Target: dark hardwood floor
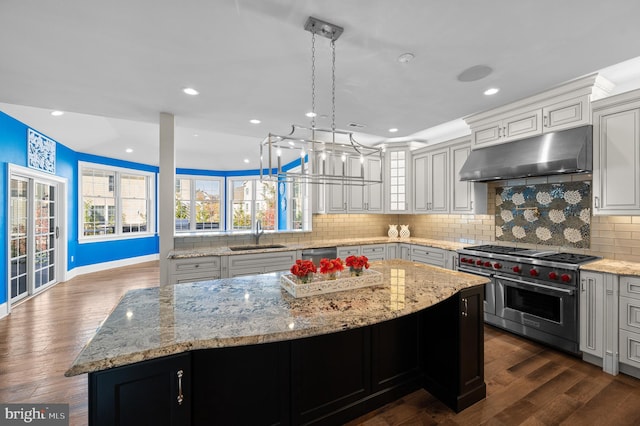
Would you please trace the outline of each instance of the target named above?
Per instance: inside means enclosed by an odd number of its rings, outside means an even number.
[[[640,380],[625,375],[611,376],[579,359],[487,326],[485,330],[485,380],[487,384],[487,399],[457,414],[424,391],[417,391],[353,421],[348,425],[558,425],[640,425]],[[41,294],[14,307],[11,315],[0,320],[0,402],[70,403],[70,425],[87,425],[87,375],[66,378],[63,374],[95,330],[125,292],[133,288],[156,286],[159,280],[158,261],[80,276],[55,286]]]

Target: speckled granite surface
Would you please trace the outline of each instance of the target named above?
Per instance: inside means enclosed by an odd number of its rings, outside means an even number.
[[[580,270],[599,272],[621,275],[625,275],[640,276],[640,263],[631,262],[616,260],[603,259],[597,261],[591,262],[581,266]]]
[[[259,249],[254,250],[232,251],[227,247],[215,247],[186,250],[173,250],[169,252],[168,258],[175,259],[179,259],[210,256],[224,256],[245,254],[297,250],[325,247],[335,247],[369,244],[404,243],[416,244],[448,250],[457,250],[472,245],[458,242],[428,239],[424,238],[402,238],[374,237],[372,238],[344,239],[332,240],[320,240],[308,243],[290,244],[286,244],[281,248]]]
[[[295,299],[280,287],[278,273],[143,289],[128,291],[81,352],[65,375],[70,376],[97,371],[190,350],[262,343],[319,335],[368,325],[416,312],[433,305],[453,295],[462,289],[486,283],[486,279],[482,277],[400,260],[372,262],[371,268],[384,274],[383,285],[317,296]]]

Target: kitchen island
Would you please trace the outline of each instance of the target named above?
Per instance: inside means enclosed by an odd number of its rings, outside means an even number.
[[[372,262],[371,268],[383,274],[383,285],[305,298],[294,298],[281,288],[278,273],[135,290],[126,294],[76,359],[66,375],[89,373],[89,417],[92,424],[213,424],[264,424],[339,423],[363,414],[422,386],[458,412],[483,398],[486,392],[483,375],[483,290],[484,278],[406,261]]]

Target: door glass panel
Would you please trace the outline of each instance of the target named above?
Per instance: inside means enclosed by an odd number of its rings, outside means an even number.
[[[55,277],[50,275],[50,267],[55,256],[55,235],[56,231],[54,214],[55,210],[55,187],[46,183],[36,182],[34,186],[35,195],[34,200],[35,227],[34,228],[35,251],[34,264],[34,289],[36,290],[45,285],[53,281]]]
[[[10,261],[11,269],[10,274],[11,300],[17,300],[28,294],[27,283],[27,265],[28,199],[28,180],[11,179],[10,190]]]

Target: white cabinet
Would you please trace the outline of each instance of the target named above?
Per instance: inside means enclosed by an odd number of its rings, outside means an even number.
[[[359,246],[346,246],[338,247],[337,250],[337,257],[338,257],[343,260],[347,257],[352,255],[359,256],[361,255],[361,246],[357,245]]]
[[[640,89],[603,100],[593,105],[594,113],[593,117],[594,127],[593,169],[593,213],[597,215],[640,215]]]
[[[368,257],[369,261],[384,260],[386,259],[386,244],[370,244],[361,246],[361,251],[360,249],[361,255]]]
[[[449,176],[449,148],[428,149],[422,149],[414,153],[412,162],[413,178],[412,186],[413,188],[413,209],[415,213],[448,213],[449,209],[449,192],[448,188]]]
[[[174,284],[217,279],[221,277],[221,264],[219,256],[203,256],[203,257],[172,259],[168,262],[169,270],[170,284]]]
[[[464,119],[471,129],[471,139],[472,149],[508,142],[550,132],[591,124],[591,102],[606,96],[614,86],[596,73],[589,75],[527,98],[487,111],[475,114]]]
[[[602,274],[587,272],[581,272],[580,293],[579,305],[580,313],[580,350],[584,353],[603,358],[604,336],[604,278]]]
[[[451,251],[447,250],[449,251],[445,251],[445,266],[443,266],[447,269],[454,270],[458,270],[458,253],[455,251]]]
[[[222,260],[222,273],[223,277],[228,278],[274,272],[285,271],[289,270],[296,260],[296,251],[280,251],[276,252],[257,253],[237,255],[224,256]]]
[[[347,208],[348,212],[353,213],[365,212],[370,213],[379,213],[383,211],[383,204],[382,183],[366,183],[363,185],[347,185]],[[348,172],[350,176],[364,176],[364,180],[380,180],[382,171],[382,160],[378,157],[374,158],[370,157],[365,158],[353,157],[348,157]]]
[[[406,213],[410,211],[409,200],[409,194],[411,170],[410,165],[410,153],[409,149],[404,147],[398,148],[386,148],[385,159],[385,188],[384,192],[386,205],[385,209],[387,213]]]
[[[470,141],[468,137],[456,139],[439,144],[435,147],[421,149],[414,152],[412,164],[413,174],[413,194],[412,201],[414,213],[457,214],[487,214],[487,183],[460,181],[459,173],[471,151]]]
[[[619,327],[620,363],[620,371],[627,373],[640,378],[640,277],[621,276],[619,279],[620,283]]]
[[[411,261],[416,262],[427,264],[432,266],[445,267],[445,250],[437,248],[418,245],[411,245]]]
[[[455,214],[486,214],[487,210],[487,201],[488,187],[487,183],[463,181],[459,180],[459,174],[461,169],[471,152],[470,141],[466,139],[461,143],[456,143],[450,147],[451,167],[451,198],[450,213]]]

